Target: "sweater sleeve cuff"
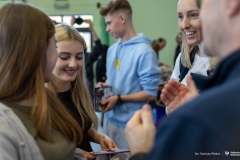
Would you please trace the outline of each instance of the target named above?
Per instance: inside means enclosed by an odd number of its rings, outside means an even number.
[[[147,154],[145,153],[139,153],[132,155],[129,160],[146,160]]]

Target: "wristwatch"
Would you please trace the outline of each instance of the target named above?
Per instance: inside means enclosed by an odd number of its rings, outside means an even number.
[[[118,96],[117,103],[115,103],[119,105],[123,104],[123,100],[122,100],[120,95],[116,95]]]

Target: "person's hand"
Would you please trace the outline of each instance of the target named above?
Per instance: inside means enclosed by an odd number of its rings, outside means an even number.
[[[190,101],[199,95],[198,89],[197,89],[196,85],[191,76],[188,76],[186,80],[187,80],[188,91],[183,100],[183,104],[184,104]]]
[[[156,132],[156,128],[154,124],[152,114],[151,107],[148,105],[144,105],[141,110],[137,111],[133,116],[128,122],[126,126],[125,132],[127,141],[129,145],[130,150],[132,154],[133,155],[137,153],[148,153],[151,149],[154,143],[154,140]]]
[[[86,156],[87,160],[92,160],[96,159],[96,155],[95,157],[94,152],[88,152],[83,150],[84,155]]]
[[[179,82],[171,80],[166,84],[165,84],[163,89],[162,90],[161,96],[160,98],[162,101],[167,107],[168,114],[174,111],[175,109],[181,105],[182,105],[183,101],[185,96],[188,91],[188,88],[184,85]]]
[[[89,24],[89,30],[92,31],[93,29],[93,24],[91,20],[89,19],[85,19],[84,22]]]
[[[112,96],[110,97],[103,102],[101,103],[103,107],[103,112],[106,112],[112,110],[115,105],[116,105],[118,98],[117,96]]]
[[[180,106],[191,100],[198,95],[198,92],[195,84],[190,75],[187,78],[187,83],[188,87],[184,85],[179,82],[171,80],[165,85],[160,98],[167,107],[168,113],[170,113],[177,109]]]
[[[107,84],[102,82],[98,82],[97,85],[97,87],[106,87],[107,85]]]
[[[99,143],[102,149],[104,150],[108,149],[106,150],[113,150],[118,148],[118,146],[116,144],[111,138],[104,134],[105,135],[101,136],[100,141],[100,143]]]

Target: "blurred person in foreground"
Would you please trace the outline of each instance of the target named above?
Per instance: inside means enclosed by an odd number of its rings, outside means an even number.
[[[239,135],[240,129],[239,125],[240,119],[239,115],[240,111],[239,105],[240,101],[239,97],[240,93],[240,36],[240,0],[196,0],[199,5],[202,1],[201,17],[203,33],[203,43],[204,53],[213,56],[217,56],[221,61],[214,74],[210,79],[201,80],[204,85],[202,94],[174,112],[162,123],[157,132],[152,120],[152,114],[149,106],[145,105],[141,110],[137,111],[133,117],[128,123],[125,131],[132,155],[131,160],[147,159],[149,160],[162,159],[229,159],[235,157],[226,157],[225,151],[229,151],[231,155],[240,148],[240,142]],[[172,95],[172,100],[178,101],[180,97],[178,96],[181,91]]]

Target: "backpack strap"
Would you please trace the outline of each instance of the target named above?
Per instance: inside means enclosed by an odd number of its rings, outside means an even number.
[[[187,74],[189,70],[190,69],[186,67],[182,64],[181,57],[180,60],[180,64],[179,62],[180,68],[179,82],[183,82],[182,81],[185,77]],[[194,59],[196,54],[199,49],[197,45],[196,47],[194,47],[190,53],[190,61],[192,65],[194,61]]]

